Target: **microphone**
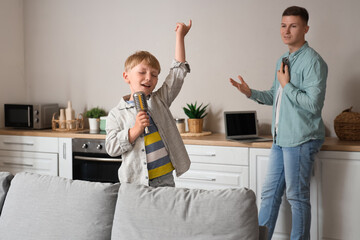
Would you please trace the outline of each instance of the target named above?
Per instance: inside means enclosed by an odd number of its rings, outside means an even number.
[[[139,92],[135,92],[133,95],[135,106],[137,112],[143,111],[147,112],[148,111],[148,107],[146,97],[144,92],[140,91]],[[148,127],[145,127],[145,133],[148,134],[149,132]]]

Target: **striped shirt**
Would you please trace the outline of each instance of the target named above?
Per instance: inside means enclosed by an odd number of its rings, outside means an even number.
[[[116,107],[112,108],[108,115],[106,123],[106,142],[105,146],[107,153],[111,156],[121,156],[123,160],[118,172],[120,183],[127,182],[137,184],[149,185],[149,181],[146,156],[145,147],[144,136],[142,135],[137,138],[134,143],[129,143],[129,129],[134,126],[136,119],[136,108],[127,102],[132,95],[128,95],[121,98]],[[169,108],[172,103],[179,93],[184,82],[185,77],[190,70],[187,63],[184,63],[173,60],[169,72],[160,88],[152,92],[148,101],[148,110],[157,126],[159,132],[169,155],[176,172],[176,176],[180,176],[186,172],[190,167],[191,163],[182,139],[175,123],[174,118]]]
[[[174,168],[171,162],[167,151],[162,140],[157,128],[152,119],[150,115],[149,116],[150,122],[150,126],[148,127],[149,133],[145,134],[144,138],[146,154],[147,158],[147,166],[149,174],[149,180],[165,175],[171,172],[175,169]]]

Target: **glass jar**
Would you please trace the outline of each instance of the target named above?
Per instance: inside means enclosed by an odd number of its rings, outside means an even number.
[[[100,131],[104,132],[106,127],[106,122],[107,116],[103,116],[101,117],[100,118]]]
[[[178,128],[179,133],[185,133],[185,119],[181,118],[176,118],[175,120],[177,128]]]

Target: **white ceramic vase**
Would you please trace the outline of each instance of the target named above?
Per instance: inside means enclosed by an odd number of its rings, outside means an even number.
[[[67,122],[67,128],[69,129],[73,129],[75,128],[75,124],[72,120],[76,119],[75,118],[75,112],[72,108],[72,106],[71,101],[68,101],[68,106],[65,110],[65,114]]]
[[[65,113],[65,109],[60,109],[59,124],[59,126],[61,129],[65,129],[66,127],[66,120]]]
[[[89,125],[90,133],[99,133],[100,131],[100,119],[96,118],[91,118],[87,119],[89,120]]]

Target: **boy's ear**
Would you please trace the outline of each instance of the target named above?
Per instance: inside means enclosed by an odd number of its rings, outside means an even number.
[[[125,81],[125,82],[129,84],[130,83],[128,74],[125,70],[123,73],[123,77]]]

